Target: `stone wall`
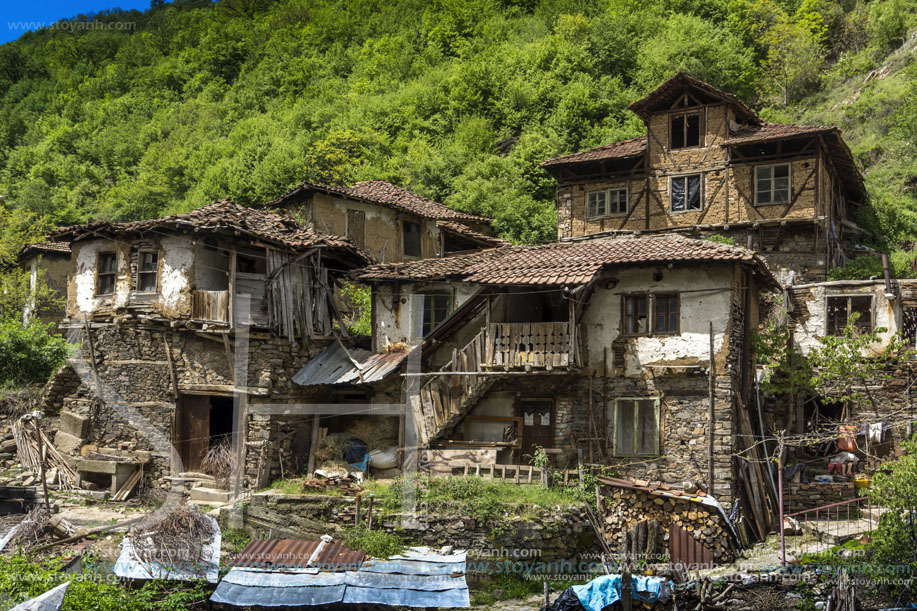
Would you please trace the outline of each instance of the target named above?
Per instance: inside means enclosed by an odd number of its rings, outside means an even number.
[[[792,483],[784,484],[785,513],[793,513],[839,502],[851,500],[861,495],[852,482],[845,482],[823,483],[818,482],[806,483]],[[841,506],[840,513],[843,518],[846,514],[846,509]]]
[[[447,545],[480,552],[505,550],[517,558],[551,561],[573,559],[584,553],[597,554],[598,546],[582,507],[558,507],[551,508],[533,508],[531,517],[508,516],[492,520],[480,520],[472,516],[422,512],[407,523],[398,515],[382,515],[380,510],[374,509],[374,526],[399,536],[413,544],[438,548]],[[324,495],[296,495],[282,494],[272,490],[252,495],[249,503],[243,506],[243,528],[254,536],[279,538],[283,537],[313,539],[325,534],[339,537],[355,523],[355,498]],[[364,497],[361,513],[364,524],[366,519],[366,501]],[[229,510],[220,519],[228,518]]]
[[[101,392],[97,392],[86,340],[67,365],[55,375],[46,388],[45,409],[52,412],[62,411],[90,420],[87,438],[68,439],[62,436],[68,453],[75,454],[83,443],[115,447],[121,442],[131,442],[133,449],[151,451],[153,458],[147,473],[155,480],[169,473],[171,452],[171,424],[176,403],[166,350],[168,345],[180,393],[233,396],[233,374],[222,338],[215,334],[211,340],[189,330],[172,329],[167,326],[109,325],[91,329]],[[247,375],[239,385],[248,388],[248,411],[257,412],[258,404],[313,403],[321,398],[316,392],[294,384],[291,378],[324,344],[307,347],[263,334],[253,334],[247,338],[231,340],[233,358]],[[248,415],[245,427],[247,440],[255,443],[255,450],[246,453],[246,484],[250,486],[257,482],[260,458],[270,462],[269,476],[278,477],[283,464],[288,469],[296,465],[303,453],[308,454],[308,435],[295,435],[303,430],[305,416]],[[268,451],[262,453],[261,446],[266,442]]]

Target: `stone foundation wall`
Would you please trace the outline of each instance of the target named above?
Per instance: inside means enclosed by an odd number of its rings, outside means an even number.
[[[461,549],[474,550],[484,555],[506,554],[512,559],[556,561],[576,558],[583,554],[595,554],[591,559],[598,558],[598,546],[582,507],[557,507],[553,508],[535,508],[533,517],[510,516],[495,520],[479,520],[467,515],[420,514],[406,524],[400,515],[384,515],[374,508],[374,527],[396,534],[413,544],[437,548],[448,545]],[[283,537],[313,539],[325,534],[339,537],[355,523],[355,498],[324,495],[291,495],[267,491],[254,494],[243,508],[243,528],[254,536],[279,538]],[[366,498],[360,510],[364,524],[366,519]]]
[[[786,506],[785,513],[794,513],[826,505],[854,499],[860,495],[860,491],[856,489],[852,482],[842,483],[825,483],[814,482],[810,483],[793,483],[785,484],[784,496]],[[846,509],[842,506],[839,513],[842,517],[846,515]]]
[[[79,350],[48,384],[45,394],[45,410],[51,412],[63,411],[90,420],[86,438],[59,431],[61,450],[74,455],[85,442],[113,448],[124,442],[132,443],[132,449],[150,451],[153,459],[146,471],[154,481],[170,472],[171,426],[176,402],[166,349],[170,351],[179,390],[208,394],[231,394],[233,375],[222,338],[216,334],[208,339],[192,331],[150,326],[111,325],[92,329],[96,368],[102,389],[98,391],[89,357],[89,344],[84,340]],[[316,392],[294,384],[291,377],[326,345],[317,343],[308,347],[263,334],[254,334],[250,337],[229,338],[233,357],[248,375],[238,385],[250,389],[249,407],[264,403],[313,403],[321,398]],[[308,436],[296,435],[304,426],[304,416],[249,415],[245,426],[247,450],[252,442],[256,443],[255,452],[246,451],[246,485],[251,486],[257,482],[260,458],[264,457],[270,465],[268,477],[279,477],[282,465],[294,467],[303,453],[308,454]],[[267,449],[263,454],[260,447],[266,443]]]

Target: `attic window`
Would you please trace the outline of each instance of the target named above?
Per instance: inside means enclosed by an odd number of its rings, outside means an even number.
[[[418,223],[407,221],[402,221],[403,231],[403,255],[407,257],[422,257],[421,247],[420,226]]]
[[[701,186],[701,175],[698,174],[684,176],[672,177],[671,182],[670,198],[671,208],[672,212],[682,212],[702,209]]]
[[[137,280],[137,291],[142,292],[156,292],[158,288],[158,283],[159,253],[154,251],[140,251],[138,259]]]
[[[98,254],[97,261],[97,295],[108,295],[114,293],[117,274],[116,267],[117,258],[116,253],[110,252],[103,252]]]
[[[789,202],[790,178],[790,164],[785,164],[761,166],[755,167],[755,182],[756,204],[760,205],[771,204],[784,204]]]
[[[628,192],[626,188],[617,188],[608,190],[589,192],[587,198],[587,218],[597,218],[614,215],[626,214],[628,206]]]
[[[614,418],[613,455],[618,456],[649,456],[658,455],[660,434],[659,427],[659,401],[655,399],[636,399],[616,399],[614,406]]]
[[[855,330],[858,334],[871,332],[873,328],[873,299],[871,295],[853,295],[851,296],[828,296],[826,300],[827,304],[826,329],[826,335],[844,336],[848,324],[853,325]],[[851,320],[855,317],[856,321]]]
[[[701,116],[699,112],[695,111],[691,112],[671,114],[670,135],[670,149],[676,149],[701,146]]]

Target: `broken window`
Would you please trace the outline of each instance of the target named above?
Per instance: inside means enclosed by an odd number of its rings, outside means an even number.
[[[414,314],[415,322],[414,339],[422,339],[435,329],[452,313],[452,295],[448,293],[427,293],[415,295],[414,304]]]
[[[780,164],[779,165],[757,166],[755,171],[756,204],[784,204],[790,201],[790,164]]]
[[[827,296],[826,335],[843,336],[849,323],[853,325],[857,333],[861,334],[870,332],[873,328],[872,311],[872,304],[873,300],[871,295],[858,295],[854,296]]]
[[[701,120],[701,116],[698,111],[675,114],[671,115],[671,137],[670,139],[671,149],[676,149],[690,147],[696,147],[700,145]]]
[[[358,249],[365,249],[365,212],[357,210],[347,210],[347,224],[346,237],[350,239]]]
[[[624,295],[624,333],[628,335],[635,335],[646,334],[648,331],[648,295]]]
[[[690,175],[674,177],[671,178],[671,211],[676,212],[699,210],[702,208],[701,197],[701,174]]]
[[[137,278],[137,291],[142,292],[156,292],[158,289],[158,270],[159,256],[158,252],[152,251],[140,251],[138,259]]]
[[[628,205],[628,192],[626,188],[618,188],[609,190],[592,192],[588,193],[587,210],[587,218],[593,218],[626,213]]]
[[[679,331],[679,321],[680,317],[679,304],[679,298],[678,294],[656,294],[654,297],[654,332],[660,334],[677,334]]]
[[[614,416],[613,455],[621,456],[658,455],[660,431],[659,426],[659,403],[657,399],[616,399],[614,406]]]
[[[408,221],[403,221],[403,255],[407,257],[422,257],[421,247],[420,224]]]
[[[117,258],[116,253],[108,252],[98,253],[97,262],[97,295],[105,295],[114,293],[117,275],[116,264]]]

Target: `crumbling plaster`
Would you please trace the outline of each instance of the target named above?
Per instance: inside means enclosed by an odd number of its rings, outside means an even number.
[[[870,281],[831,282],[809,285],[805,287],[806,298],[802,304],[805,309],[803,313],[793,314],[796,324],[793,339],[798,349],[804,354],[820,344],[819,338],[824,337],[827,331],[827,297],[834,296],[869,295],[873,296],[874,327],[887,329],[878,334],[881,341],[877,347],[885,346],[899,330],[899,323],[901,319],[900,306],[897,300],[889,301],[885,295],[886,290],[884,280]],[[804,287],[794,287],[798,291]]]
[[[408,283],[399,285],[389,283],[377,285],[374,289],[373,302],[375,320],[376,348],[381,349],[388,345],[400,343],[413,344],[417,343],[417,339],[411,336],[415,317],[414,309],[416,304],[411,295],[422,293],[440,292],[451,293],[453,300],[453,311],[479,291],[479,286],[459,283]]]
[[[630,376],[649,375],[643,367],[653,364],[706,364],[709,358],[709,322],[714,322],[714,349],[718,356],[725,346],[730,323],[731,297],[733,275],[730,268],[723,265],[701,268],[662,268],[646,267],[620,270],[613,275],[618,282],[613,289],[601,288],[594,293],[581,321],[588,345],[589,364],[601,364],[607,347],[610,361],[612,357],[611,344],[622,335],[622,296],[626,294],[663,292],[678,292],[680,297],[680,333],[671,335],[651,335],[628,338],[625,375]],[[609,368],[619,365],[609,362]]]

